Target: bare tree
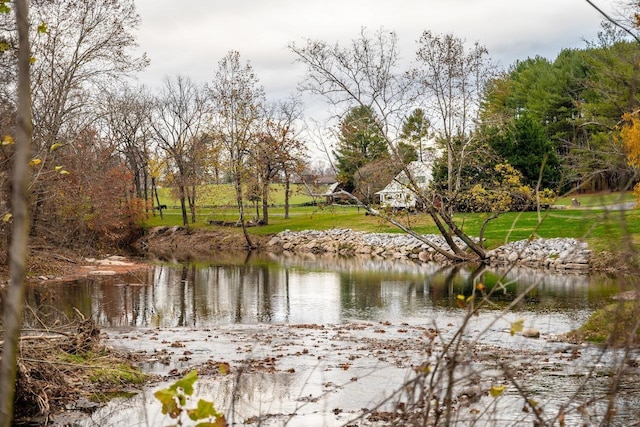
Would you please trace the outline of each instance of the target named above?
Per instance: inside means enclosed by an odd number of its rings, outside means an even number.
[[[33,98],[33,118],[34,124],[33,155],[41,161],[34,170],[35,184],[31,186],[34,193],[32,212],[34,231],[46,203],[48,190],[47,183],[42,181],[56,165],[59,152],[50,148],[72,144],[75,138],[89,128],[97,116],[94,107],[97,94],[114,83],[118,79],[141,69],[147,65],[146,57],[133,56],[130,49],[136,45],[134,32],[140,22],[132,0],[33,0],[31,5],[32,21],[32,48],[31,91]],[[12,45],[13,34],[7,33],[5,37]]]
[[[608,22],[617,27],[630,36],[637,42],[640,43],[640,38],[637,33],[637,30],[640,29],[640,16],[637,12],[638,6],[638,2],[628,2],[627,8],[632,12],[628,14],[629,18],[627,19],[616,19],[599,7],[591,0],[585,0],[588,4],[598,12]]]
[[[265,103],[264,91],[257,78],[250,63],[241,64],[239,51],[230,51],[219,63],[218,69],[213,80],[209,86],[209,94],[213,103],[214,115],[214,132],[215,136],[225,148],[229,162],[229,166],[235,189],[240,222],[248,247],[255,247],[247,233],[243,201],[243,187],[244,177],[248,169],[246,163],[249,154],[255,144],[260,125],[262,107]]]
[[[330,46],[322,41],[307,40],[306,45],[301,47],[294,44],[288,46],[308,70],[299,88],[324,97],[332,106],[339,107],[358,105],[370,108],[380,120],[381,132],[384,136],[392,156],[392,160],[402,167],[401,155],[396,151],[398,137],[403,117],[415,105],[417,97],[415,82],[404,72],[399,69],[400,64],[396,33],[379,30],[371,39],[363,28],[359,38],[352,41],[350,47],[344,49],[337,46]],[[448,248],[437,245],[390,217],[386,217],[387,220],[431,247],[437,252],[451,260],[460,261],[485,257],[485,251],[483,247],[468,236],[456,225],[450,213],[439,207],[435,195],[424,193],[416,183],[411,174],[405,167],[411,189],[419,195],[426,207],[426,211],[431,217],[447,242]],[[461,239],[473,253],[467,253],[453,238],[453,234]],[[367,206],[369,212],[378,215],[385,214]],[[357,200],[353,195],[349,196]]]
[[[178,190],[182,213],[183,225],[188,227],[189,223],[187,208],[187,202],[192,215],[192,221],[195,221],[195,186],[198,180],[199,164],[203,135],[205,131],[207,105],[204,93],[204,88],[196,84],[189,78],[182,76],[178,76],[174,79],[166,77],[161,92],[157,98],[155,112],[151,125],[154,132],[154,138],[158,145],[167,155],[170,161]]]
[[[138,88],[132,88],[128,86],[122,86],[118,91],[107,94],[102,106],[103,106],[102,118],[106,135],[113,143],[124,158],[133,175],[135,191],[137,197],[146,201],[152,201],[152,194],[150,194],[149,166],[151,149],[150,145],[152,133],[151,120],[153,101],[151,96],[144,87]]]
[[[265,113],[264,129],[252,154],[256,161],[256,165],[261,181],[262,190],[263,222],[268,225],[268,202],[270,185],[278,175],[283,174],[285,185],[285,218],[289,217],[290,186],[292,174],[300,172],[304,164],[304,144],[298,137],[296,125],[302,114],[300,101],[296,98],[292,97],[285,100],[275,102],[270,105]]]
[[[419,68],[415,72],[421,84],[426,101],[432,106],[433,115],[438,119],[432,123],[438,135],[438,139],[444,143],[447,156],[447,202],[452,201],[461,185],[461,169],[475,142],[472,132],[479,109],[479,105],[485,84],[492,77],[492,67],[487,58],[488,50],[477,43],[468,51],[465,47],[464,41],[450,34],[436,35],[426,30],[420,38],[417,56]]]
[[[2,358],[0,362],[0,426],[8,427],[12,424],[17,366],[18,344],[22,322],[22,313],[24,297],[24,282],[26,274],[26,265],[29,230],[29,221],[27,197],[30,174],[28,165],[32,135],[30,80],[30,64],[31,50],[29,40],[29,26],[28,22],[29,8],[29,0],[14,0],[16,25],[18,32],[18,66],[17,107],[16,150],[14,160],[12,205],[13,217],[13,225],[11,245],[9,251],[10,284],[4,310],[4,342],[2,348]]]

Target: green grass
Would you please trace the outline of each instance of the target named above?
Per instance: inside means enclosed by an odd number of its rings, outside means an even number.
[[[140,385],[145,383],[148,377],[145,373],[142,372],[139,368],[133,367],[127,364],[121,363],[119,364],[113,364],[113,366],[97,368],[93,367],[91,375],[89,377],[90,381],[102,384],[110,384],[116,386],[127,384],[135,384]]]
[[[578,194],[571,194],[557,199],[553,204],[560,206],[571,206],[573,198],[576,198],[580,203],[581,208],[589,207],[608,206],[612,204],[630,202],[635,200],[634,196],[632,192],[599,192],[601,193]]]
[[[612,193],[586,196],[582,199],[580,208],[552,209],[542,212],[505,213],[490,222],[485,232],[485,247],[490,248],[499,246],[507,242],[536,237],[552,238],[557,237],[571,237],[586,240],[593,250],[606,250],[627,237],[640,244],[640,210],[620,211],[610,211],[584,206],[589,204],[593,206],[601,206],[604,200],[609,204],[632,200],[629,196]],[[365,214],[364,209],[353,206],[292,206],[290,210],[290,218],[284,219],[284,207],[277,206],[269,208],[269,225],[249,228],[249,233],[267,235],[277,233],[286,229],[294,231],[309,229],[323,230],[333,228],[344,228],[372,232],[402,232],[398,228],[380,218]],[[232,222],[238,219],[237,209],[229,207],[211,207],[198,209],[197,222],[191,226],[197,228],[214,229],[219,226],[208,225],[211,220]],[[439,233],[437,228],[426,214],[397,214],[396,219],[423,234]],[[456,223],[470,236],[478,236],[483,222],[488,214],[478,213],[455,215]],[[158,214],[149,218],[144,227],[182,225],[180,209],[168,209],[161,220]],[[246,208],[246,218],[250,219],[256,216],[255,208]],[[570,204],[571,197],[566,197],[558,200],[558,205]]]
[[[232,184],[211,184],[198,186],[196,192],[198,206],[235,206],[236,202],[235,195],[235,190]],[[304,185],[292,184],[290,190],[290,198],[289,203],[295,205],[313,202],[313,198]],[[179,198],[171,188],[158,188],[158,197],[161,204],[177,207],[180,205]],[[285,199],[284,189],[284,184],[272,184],[270,187],[270,203],[277,205],[284,205]],[[310,189],[316,194],[323,193],[327,190],[328,186],[318,186]],[[321,197],[318,201],[323,201]]]
[[[138,368],[122,362],[105,354],[87,352],[80,354],[61,353],[58,358],[63,362],[82,368],[83,372],[91,382],[114,385],[133,384],[142,384],[147,380],[148,376]]]
[[[620,302],[611,304],[595,311],[589,318],[578,330],[569,334],[571,337],[593,342],[602,343],[607,342],[613,346],[624,345],[629,337],[629,333],[635,329],[635,338],[636,343],[640,338],[640,329],[636,329],[636,320],[639,312],[638,301],[622,301]]]
[[[585,240],[595,249],[607,249],[612,242],[618,242],[626,236],[640,236],[640,210],[625,211],[585,210],[550,210],[541,213],[540,219],[536,212],[514,213],[506,213],[491,222],[485,231],[486,247],[495,247],[510,241],[522,240],[532,237],[552,238],[557,237],[570,237]],[[463,222],[459,221],[462,216],[457,218],[459,223],[468,234],[475,235],[479,232],[481,224],[486,214],[468,214],[463,217]]]

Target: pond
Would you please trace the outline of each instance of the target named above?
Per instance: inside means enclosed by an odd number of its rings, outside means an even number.
[[[500,286],[492,298],[495,309],[502,308],[533,286],[514,310],[563,317],[568,324],[555,326],[563,328],[578,326],[593,309],[604,304],[614,295],[625,290],[617,279],[604,275],[556,275],[528,270],[497,271],[484,268],[456,267],[377,259],[357,258],[258,256],[254,255],[231,257],[227,255],[199,264],[158,264],[145,275],[123,276],[100,276],[74,282],[31,287],[27,293],[27,303],[48,316],[73,316],[74,308],[96,321],[99,326],[111,328],[130,327],[208,327],[233,324],[279,323],[342,323],[352,321],[428,321],[458,311],[456,295],[469,296],[479,282],[489,288]]]
[[[356,419],[400,389],[413,371],[460,332],[465,313],[458,295],[471,296],[480,284],[493,293],[490,305],[464,324],[463,339],[476,345],[466,369],[472,385],[482,388],[483,395],[456,414],[460,423],[466,422],[491,403],[507,425],[534,419],[522,414],[522,393],[510,387],[497,405],[485,392],[497,381],[505,381],[498,365],[507,359],[550,414],[567,404],[567,420],[572,420],[566,396],[573,393],[591,401],[591,416],[601,417],[607,403],[588,397],[588,393],[607,395],[608,367],[618,355],[558,342],[555,337],[580,326],[594,309],[610,302],[614,295],[627,290],[625,283],[607,275],[565,275],[521,269],[501,271],[469,266],[457,267],[368,258],[220,254],[196,263],[156,262],[151,270],[141,275],[96,277],[72,283],[30,287],[26,299],[42,319],[72,317],[75,309],[94,319],[108,335],[107,344],[144,354],[144,370],[159,375],[228,362],[237,375],[200,380],[196,394],[216,403],[233,423],[258,422],[262,425],[385,425]],[[118,401],[75,423],[79,425],[165,425],[172,421],[162,415],[151,393],[157,386],[129,400]],[[638,419],[638,388],[624,383],[618,404],[621,419]],[[509,333],[511,323],[519,319],[541,331],[538,341]],[[583,422],[583,413],[573,407],[573,422]],[[394,399],[377,409],[393,410]],[[436,341],[424,338],[437,329]],[[638,380],[636,372],[627,378],[630,384]],[[530,367],[545,367],[544,376]],[[588,374],[597,366],[598,375]],[[601,378],[594,383],[582,379]]]

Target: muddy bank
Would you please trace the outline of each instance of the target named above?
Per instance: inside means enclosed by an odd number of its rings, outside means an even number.
[[[30,326],[20,337],[20,350],[15,390],[14,419],[16,425],[48,425],[59,415],[70,409],[86,412],[94,411],[115,396],[125,396],[137,393],[149,377],[133,365],[129,354],[114,350],[103,345],[102,339],[106,338],[96,326],[92,319],[86,319],[80,315],[65,325],[56,324],[38,329]],[[0,340],[0,350],[4,346]]]
[[[530,241],[514,242],[489,251],[494,265],[513,264],[546,270],[554,270],[629,273],[630,269],[626,258],[607,251],[593,251],[588,249],[585,244],[574,239],[540,239],[545,242],[532,256]],[[207,258],[213,253],[221,257],[226,253],[248,252],[247,243],[240,229],[235,227],[215,230],[188,230],[183,227],[165,227],[152,227],[146,235],[134,243],[134,248],[140,255],[163,260],[201,260]],[[322,232],[311,230],[294,233],[285,231],[276,235],[250,235],[252,241],[257,251],[284,252],[339,253],[343,256],[357,255],[364,256],[380,256],[380,251],[386,251],[391,259],[406,258],[421,262],[434,258],[433,254],[420,257],[425,248],[417,251],[414,243],[391,250],[380,244],[373,245],[338,244],[333,237],[327,242],[308,241],[305,236],[318,234],[331,234],[331,230]],[[287,233],[297,236],[303,235],[303,242],[289,243],[291,247],[284,247],[285,242],[281,237]],[[411,237],[401,234],[391,234],[392,238],[402,240]],[[377,233],[361,233],[351,232],[348,234],[357,234],[376,237]],[[567,247],[557,248],[558,244],[563,244],[570,241]]]
[[[189,230],[183,227],[169,227],[163,226],[149,229],[145,236],[135,242],[133,246],[140,254],[166,260],[177,258],[181,260],[201,259],[214,252],[232,252],[236,253],[249,251],[246,240],[240,228],[231,228],[223,230]],[[251,235],[250,238],[256,250],[264,250],[271,236]]]

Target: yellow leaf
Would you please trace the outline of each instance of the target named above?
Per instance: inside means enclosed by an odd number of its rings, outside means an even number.
[[[57,150],[56,149],[61,147],[63,144],[59,142],[55,142],[57,143],[52,144],[50,148],[50,152],[51,151]]]
[[[2,139],[2,144],[3,146],[10,145],[14,144],[14,142],[13,138],[9,135],[5,135],[3,141]]]
[[[512,336],[516,333],[522,331],[524,322],[524,319],[520,319],[516,321],[511,323],[511,327],[510,332]]]
[[[223,375],[227,375],[231,370],[230,364],[225,362],[221,362],[218,367],[221,374]]]
[[[495,385],[491,387],[490,391],[490,395],[495,398],[496,397],[498,397],[502,395],[507,386],[504,385],[500,386]]]
[[[458,300],[463,301],[465,300],[465,296],[461,294],[458,294],[457,297]]]
[[[55,172],[61,172],[63,170],[63,166],[55,166],[54,168]]]
[[[71,173],[69,172],[68,171],[63,169],[63,171],[62,169],[59,173],[62,175],[68,175]]]
[[[30,57],[29,61],[32,65],[36,62],[36,58],[32,56],[33,57]]]
[[[36,166],[42,163],[42,160],[38,158],[33,158],[29,163],[30,166]]]
[[[11,219],[12,218],[12,214],[10,213],[6,213],[3,217],[3,219],[2,219],[4,223],[8,223]]]
[[[40,33],[46,33],[48,30],[47,24],[44,22],[42,22],[37,28],[37,32]]]
[[[425,362],[422,363],[422,364],[415,368],[414,369],[417,373],[426,374],[427,374],[431,372],[431,367],[429,363]]]

